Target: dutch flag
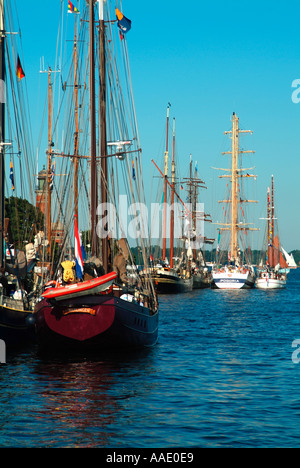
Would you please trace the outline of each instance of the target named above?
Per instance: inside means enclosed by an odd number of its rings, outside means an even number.
[[[82,244],[81,236],[78,230],[78,225],[77,216],[75,216],[75,257],[76,271],[77,277],[81,280],[83,276],[83,261],[85,257],[85,253],[84,248]]]

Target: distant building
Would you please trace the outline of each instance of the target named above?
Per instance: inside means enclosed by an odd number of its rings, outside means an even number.
[[[46,182],[47,178],[47,172],[44,166],[43,168],[38,174],[38,179],[37,186],[35,191],[36,195],[36,207],[38,208],[45,214],[46,210],[46,206],[47,186]]]
[[[60,220],[59,220],[56,222],[52,223],[52,240],[53,240],[58,244],[61,246],[63,245],[64,235],[64,228]]]

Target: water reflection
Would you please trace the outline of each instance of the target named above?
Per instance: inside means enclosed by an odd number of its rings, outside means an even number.
[[[35,348],[18,354],[8,353],[6,366],[0,367],[0,447],[132,447],[271,446],[299,446],[299,398],[300,367],[291,362],[292,340],[299,338],[300,282],[300,270],[290,274],[287,289],[279,294],[269,294],[256,290],[228,294],[209,290],[198,291],[178,297],[161,297],[159,343],[154,349],[146,352],[93,355],[58,354],[42,355]]]
[[[58,354],[54,356],[41,355],[35,367],[35,372],[40,388],[42,401],[38,418],[48,419],[50,431],[46,446],[53,447],[57,446],[104,447],[109,445],[111,439],[117,438],[116,428],[120,419],[124,404],[122,400],[128,400],[137,397],[137,387],[135,383],[135,391],[125,386],[126,373],[129,381],[138,374],[143,361],[143,355],[114,353],[100,359],[94,355],[84,356],[80,355],[69,357]],[[144,373],[147,366],[143,365]]]

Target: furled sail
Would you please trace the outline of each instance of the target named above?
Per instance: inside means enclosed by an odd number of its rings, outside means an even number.
[[[273,245],[268,247],[268,251],[269,265],[274,268],[278,265],[282,268],[288,268],[288,265],[280,249],[279,239],[276,235],[274,239]]]

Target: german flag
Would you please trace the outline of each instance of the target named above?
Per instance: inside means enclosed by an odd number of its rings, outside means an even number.
[[[19,79],[20,82],[21,80],[21,79],[25,77],[25,74],[22,68],[19,56],[18,54],[17,63],[17,73],[16,71],[17,76]]]

